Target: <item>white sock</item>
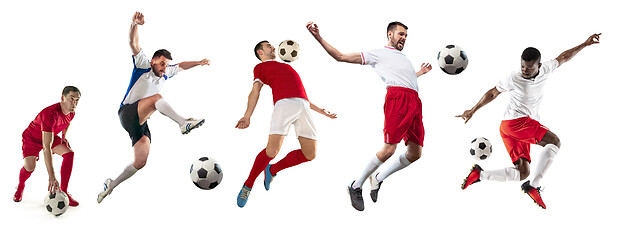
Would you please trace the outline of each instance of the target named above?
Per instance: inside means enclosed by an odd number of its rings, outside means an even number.
[[[184,124],[185,120],[185,118],[179,115],[164,99],[159,99],[155,104],[156,109],[161,113],[166,116],[170,118],[179,124],[179,125]]]
[[[508,167],[508,168],[496,170],[485,170],[480,173],[480,179],[485,180],[498,181],[502,182],[509,181],[520,181],[520,173],[516,168],[512,167]]]
[[[361,188],[366,179],[381,165],[384,164],[375,156],[374,155],[370,162],[367,166],[362,173],[362,174],[354,183],[352,187],[355,188]]]
[[[399,160],[397,161],[393,161],[388,165],[387,166],[384,171],[382,171],[377,175],[376,179],[380,182],[387,178],[390,175],[410,165],[411,163],[406,157],[406,156],[405,152],[403,154],[399,156]]]
[[[558,152],[559,148],[556,145],[552,144],[547,144],[542,150],[540,155],[539,162],[537,168],[533,174],[533,181],[531,182],[531,186],[536,187],[540,187],[540,180],[541,180],[552,163],[554,158]]]
[[[109,187],[111,189],[113,189],[118,185],[135,174],[138,170],[132,165],[134,164],[130,164],[130,165],[126,167],[124,171],[115,179],[112,181]]]

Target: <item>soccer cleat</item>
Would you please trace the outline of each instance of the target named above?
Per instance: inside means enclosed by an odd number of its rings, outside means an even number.
[[[359,211],[363,211],[364,209],[364,204],[362,194],[362,189],[360,188],[353,188],[352,185],[354,184],[354,180],[348,188],[347,186],[347,190],[349,195],[351,199],[351,204],[355,209]]]
[[[475,164],[472,168],[470,173],[469,174],[464,180],[464,181],[461,186],[461,187],[463,190],[467,188],[469,186],[480,181],[480,173],[484,170],[477,164]]]
[[[378,171],[376,174],[372,174],[370,177],[370,181],[371,189],[370,195],[373,202],[377,202],[377,200],[378,192],[381,186],[383,181],[378,181],[377,179]]]
[[[23,188],[21,189],[17,188],[17,189],[14,195],[13,200],[15,202],[21,202],[23,193]]]
[[[270,185],[273,180],[273,178],[277,175],[272,175],[270,171],[271,164],[268,164],[264,171],[264,186],[267,191],[270,189]]]
[[[101,203],[104,198],[108,195],[111,194],[112,190],[110,187],[112,180],[108,178],[108,179],[105,180],[104,184],[104,188],[102,192],[98,194],[97,202],[100,203]]]
[[[77,207],[79,204],[79,202],[78,202],[72,198],[71,194],[67,193],[66,194],[68,197],[69,202],[69,206],[73,207]]]
[[[546,209],[546,206],[541,197],[540,192],[541,192],[540,187],[538,187],[536,188],[530,185],[530,181],[527,181],[521,185],[521,189],[539,206],[544,209]]]
[[[237,200],[237,205],[241,208],[242,208],[246,205],[247,201],[252,189],[243,185],[242,189],[241,190],[238,195]]]
[[[202,125],[205,121],[204,119],[198,119],[188,118],[190,119],[186,119],[184,123],[181,126],[180,124],[180,129],[182,134],[187,134],[192,130]]]

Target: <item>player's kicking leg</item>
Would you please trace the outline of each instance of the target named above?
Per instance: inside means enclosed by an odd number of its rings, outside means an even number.
[[[373,202],[377,202],[378,192],[381,186],[383,181],[389,176],[394,173],[405,168],[417,160],[421,157],[422,150],[422,146],[419,145],[411,141],[407,141],[407,149],[406,153],[400,155],[397,161],[392,161],[382,172],[378,172],[370,176],[370,180],[371,190],[370,195]]]
[[[140,116],[143,114],[148,114],[149,117],[155,110],[157,110],[164,115],[168,117],[174,121],[179,125],[180,130],[182,134],[188,134],[192,130],[202,125],[206,121],[203,119],[185,118],[176,112],[167,101],[165,101],[159,93],[148,98],[140,100],[140,102],[144,102],[143,106],[138,106],[138,112],[141,113]],[[143,120],[146,121],[147,118]]]
[[[547,208],[541,197],[541,188],[540,181],[546,174],[560,148],[560,139],[555,134],[548,130],[544,136],[541,141],[536,144],[543,146],[539,159],[539,163],[532,176],[534,180],[528,181],[522,184],[521,189],[539,206],[545,209]]]

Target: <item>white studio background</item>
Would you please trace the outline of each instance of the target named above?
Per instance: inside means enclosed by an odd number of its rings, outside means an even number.
[[[0,209],[3,226],[2,237],[60,235],[69,239],[119,239],[156,237],[245,238],[259,239],[372,238],[470,239],[567,237],[612,238],[618,212],[615,171],[619,166],[615,155],[617,79],[612,61],[617,52],[617,16],[610,1],[445,1],[435,2],[318,1],[214,2],[207,1],[73,2],[21,1],[3,3],[0,28],[4,82],[1,150],[4,154],[0,169]],[[463,192],[459,186],[474,162],[467,154],[469,141],[478,136],[488,137],[494,145],[493,157],[479,164],[487,170],[511,166],[497,129],[509,97],[505,94],[478,112],[468,124],[455,116],[474,105],[497,80],[518,69],[521,50],[532,45],[541,50],[543,60],[548,60],[602,31],[601,44],[585,48],[573,60],[556,70],[546,88],[540,120],[561,138],[562,148],[543,183],[547,211],[538,207],[520,189],[520,183],[481,182]],[[364,191],[366,210],[360,213],[352,208],[345,189],[382,145],[384,85],[370,67],[339,63],[330,58],[304,27],[309,20],[316,21],[324,38],[342,52],[359,52],[383,47],[386,43],[386,25],[395,19],[409,25],[408,38],[404,51],[417,69],[423,62],[431,62],[435,69],[419,79],[426,135],[422,159],[385,181],[378,204],[371,202],[367,182]],[[288,38],[301,44],[301,59],[291,64],[302,77],[310,100],[340,116],[334,121],[315,113],[314,117],[319,133],[318,156],[314,161],[280,172],[268,193],[262,187],[260,174],[245,209],[236,207],[236,197],[259,151],[265,147],[272,105],[270,87],[263,90],[249,129],[240,130],[233,128],[244,112],[257,60],[251,51],[258,41],[269,40],[274,45]],[[161,47],[171,51],[175,62],[210,58],[213,65],[184,71],[168,81],[161,93],[182,116],[206,118],[206,125],[183,137],[172,120],[155,112],[149,121],[153,138],[149,160],[146,167],[116,189],[102,204],[95,203],[105,178],[114,178],[134,159],[128,135],[121,127],[116,113],[131,76],[132,64],[128,36],[131,17],[136,10],[144,13],[146,24],[139,27],[140,44],[148,56]],[[47,174],[42,159],[27,184],[21,204],[11,201],[22,164],[21,133],[41,109],[59,101],[62,88],[68,84],[78,86],[83,94],[68,136],[76,155],[69,191],[81,204],[56,219],[42,208],[47,185]],[[218,159],[225,173],[222,184],[209,192],[195,188],[189,178],[189,165],[201,155]],[[437,51],[449,43],[464,47],[470,59],[468,69],[458,76],[445,75],[436,64]],[[292,130],[275,162],[299,146]],[[541,148],[532,146],[533,169]],[[62,158],[54,156],[57,178]],[[395,156],[404,152],[404,144],[400,144]]]

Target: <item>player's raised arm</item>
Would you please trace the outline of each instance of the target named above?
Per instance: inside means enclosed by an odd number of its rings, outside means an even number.
[[[487,104],[495,99],[501,92],[496,89],[498,88],[494,87],[484,94],[477,104],[472,108],[469,110],[464,111],[462,115],[458,115],[455,117],[460,117],[465,120],[465,123],[467,123],[476,111]]]
[[[337,114],[331,112],[323,108],[321,108],[317,106],[313,103],[310,100],[310,108],[315,111],[332,119],[333,119],[337,118]]]
[[[318,27],[316,24],[311,21],[307,23],[306,27],[308,30],[321,45],[333,58],[339,62],[345,62],[350,63],[363,64],[362,57],[360,53],[348,53],[344,54],[339,51],[335,48],[326,42],[320,35]]]
[[[199,61],[186,61],[179,63],[179,66],[180,70],[186,70],[192,68],[196,66],[210,65],[210,60],[205,58]]]
[[[244,129],[250,126],[250,119],[254,111],[258,101],[260,95],[260,91],[263,85],[261,82],[255,81],[253,85],[252,89],[248,97],[247,109],[244,115],[237,123],[235,127],[235,128]]]
[[[134,56],[138,54],[139,53],[141,49],[139,45],[139,38],[137,30],[138,25],[143,25],[144,23],[144,16],[141,12],[136,12],[133,17],[130,29],[130,45],[132,52]]]
[[[564,63],[572,59],[578,52],[586,47],[594,44],[598,44],[601,33],[597,34],[594,34],[589,37],[586,41],[577,46],[565,51],[559,55],[556,59],[558,62],[560,67],[563,63]]]

